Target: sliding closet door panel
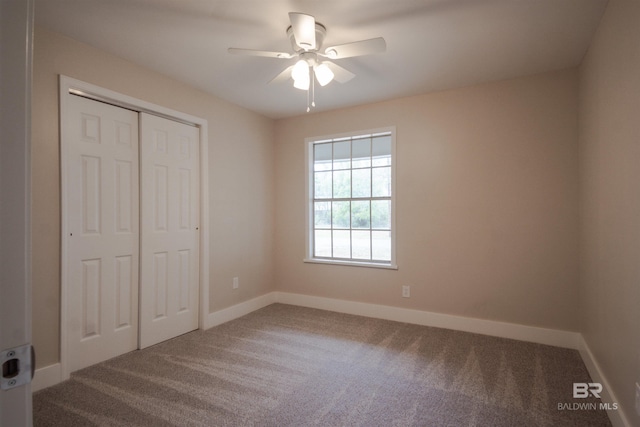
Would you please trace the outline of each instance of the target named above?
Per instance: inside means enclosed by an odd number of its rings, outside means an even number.
[[[66,258],[67,282],[67,348],[70,372],[127,352],[136,349],[138,344],[138,277],[139,255],[139,216],[138,113],[121,108],[76,96],[69,96],[64,133],[66,176],[64,191],[66,195],[65,212],[67,254]]]
[[[196,329],[198,325],[199,275],[199,132],[197,128],[141,112],[141,236],[140,349]]]

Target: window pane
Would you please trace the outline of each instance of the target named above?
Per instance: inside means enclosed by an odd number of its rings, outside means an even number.
[[[372,231],[372,259],[382,261],[391,261],[391,231]]]
[[[332,202],[332,222],[333,228],[350,228],[350,202],[346,201],[340,202]]]
[[[373,166],[384,166],[391,165],[391,136],[387,135],[388,136],[374,137],[372,141],[372,156]]]
[[[356,135],[329,139],[316,139],[310,146],[312,153],[310,177],[313,181],[311,206],[312,212],[310,237],[313,241],[310,256],[339,260],[370,261],[390,263],[392,255],[391,205],[392,191],[392,135],[385,132],[375,133],[363,132]]]
[[[388,200],[375,200],[371,202],[371,220],[373,229],[390,229],[391,223],[391,202]]]
[[[314,222],[316,228],[331,228],[331,202],[314,202]]]
[[[391,167],[382,167],[380,168],[372,168],[372,197],[391,197]]]
[[[361,197],[371,197],[371,171],[370,167],[365,169],[356,169],[352,171],[352,193],[354,198]]]
[[[367,138],[363,139],[357,139],[352,142],[352,168],[371,167],[371,138]]]
[[[314,172],[314,198],[331,198],[332,192],[332,171],[326,172]]]
[[[351,228],[370,229],[370,200],[364,201],[355,201],[351,202]]]
[[[322,144],[314,144],[314,170],[317,171],[327,170],[331,170],[332,164],[332,143],[326,143]]]
[[[353,230],[352,233],[352,258],[366,260],[371,260],[371,232],[368,230],[365,231],[361,230]]]
[[[351,170],[343,170],[341,171],[333,171],[333,198],[351,198]]]
[[[316,230],[314,237],[314,256],[323,257],[331,257],[331,230]]]
[[[350,230],[333,230],[333,257],[344,258],[350,258],[351,254],[350,235]]]
[[[333,166],[334,170],[339,169],[347,169],[351,167],[351,141],[343,141],[341,142],[337,142],[333,144]]]

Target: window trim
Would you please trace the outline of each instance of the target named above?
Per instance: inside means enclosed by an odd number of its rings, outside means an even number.
[[[397,162],[396,151],[396,126],[386,127],[328,135],[309,137],[305,138],[305,253],[304,262],[309,263],[377,268],[397,270],[396,253],[396,166]],[[313,147],[315,143],[326,142],[330,140],[377,134],[380,133],[391,133],[391,219],[391,259],[389,263],[361,260],[319,258],[313,257],[313,241],[312,237],[313,229],[313,181],[311,177],[314,152]]]

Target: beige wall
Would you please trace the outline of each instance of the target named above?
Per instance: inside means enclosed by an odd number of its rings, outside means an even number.
[[[274,207],[272,195],[274,182],[273,137],[273,121],[199,91],[171,79],[57,34],[38,28],[35,35],[33,89],[32,162],[33,209],[32,216],[33,242],[33,342],[37,350],[39,368],[59,361],[60,271],[60,189],[58,111],[58,74],[62,74],[131,96],[208,120],[209,140],[210,238],[210,311],[215,311],[273,290],[273,251]],[[240,277],[240,288],[232,291],[231,286],[234,275]]]
[[[577,293],[577,73],[575,69],[407,98],[325,113],[304,115],[276,122],[276,288],[282,291],[394,306],[573,331],[578,330]],[[304,138],[380,127],[397,126],[397,271],[357,267],[333,266],[303,263],[305,243]],[[411,285],[411,299],[401,299],[401,285]]]
[[[640,419],[634,409],[634,382],[640,382],[640,39],[640,3],[636,0],[610,0],[604,16],[587,55],[580,68],[579,138],[580,194],[580,283],[580,307],[582,331],[584,337],[632,425],[640,425]]]

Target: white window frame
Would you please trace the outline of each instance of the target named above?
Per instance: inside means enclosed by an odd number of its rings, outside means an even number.
[[[395,126],[364,130],[338,134],[305,138],[305,243],[306,251],[304,262],[313,263],[354,266],[390,269],[398,269],[396,261],[396,226],[395,222],[396,212],[396,166],[397,162],[396,151],[396,130]],[[384,262],[336,258],[322,258],[314,257],[314,181],[312,176],[314,160],[314,144],[344,138],[353,138],[361,136],[373,135],[382,133],[390,133],[391,137],[391,213],[390,217],[391,259],[388,263]],[[371,200],[371,198],[363,198],[363,200]]]

